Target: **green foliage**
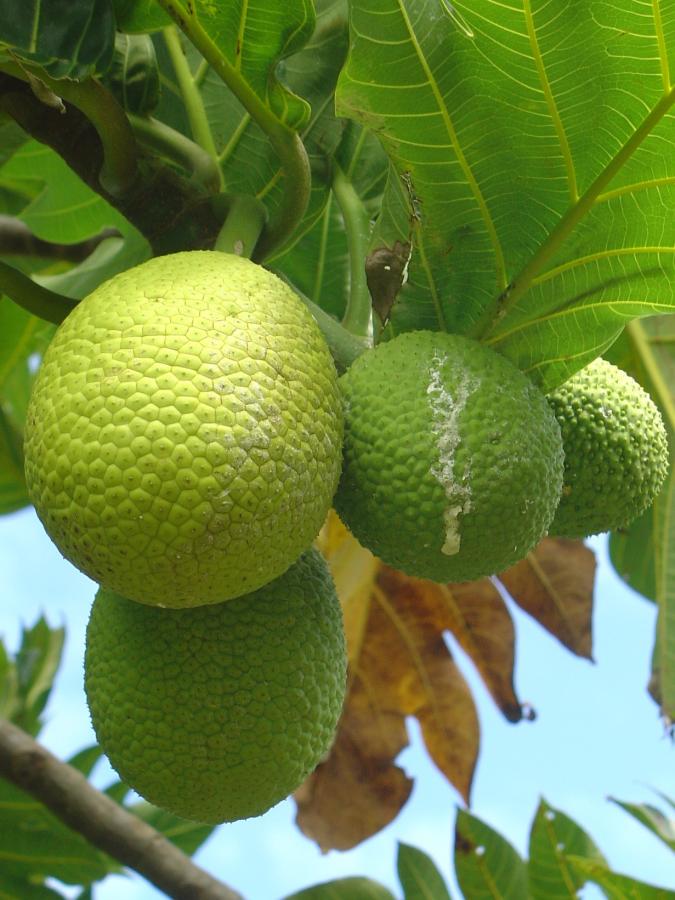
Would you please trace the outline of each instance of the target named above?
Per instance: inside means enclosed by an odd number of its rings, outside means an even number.
[[[55,0],[18,4],[12,0],[0,0],[0,61],[9,55],[39,64],[54,78],[81,79],[89,75],[106,71],[112,57],[115,23],[111,0]]]
[[[675,223],[659,214],[672,190],[669,142],[674,122],[667,114],[675,99],[666,77],[672,25],[642,14],[631,0],[606,5],[578,4],[566,8],[496,5],[489,0],[452,4],[470,26],[464,29],[438,0],[412,0],[406,4],[357,0],[352,3],[352,49],[337,90],[338,112],[355,118],[379,135],[408,193],[407,219],[377,230],[376,245],[406,234],[415,246],[407,283],[392,317],[393,328],[429,327],[459,331],[490,342],[550,390],[610,345],[630,317],[673,308],[672,251]],[[588,121],[604,131],[602,139],[588,141]]]
[[[431,859],[422,851],[415,847],[400,843],[397,856],[397,866],[398,876],[404,892],[404,900],[450,900],[450,896],[440,873]]]
[[[2,836],[0,878],[0,896],[25,900],[48,900],[62,895],[43,884],[45,879],[53,878],[70,885],[88,886],[112,873],[122,873],[122,867],[114,859],[98,850],[83,837],[65,825],[41,803],[0,777],[0,832]],[[63,628],[52,629],[42,617],[32,627],[23,629],[19,648],[13,658],[0,641],[0,718],[9,719],[34,736],[38,735],[44,722],[43,715],[59,665],[65,635]],[[159,831],[186,853],[194,853],[213,831],[211,827],[189,823],[145,803],[125,803],[129,787],[116,781],[106,792],[133,813]],[[90,775],[103,754],[98,746],[83,749],[70,759],[69,764],[86,776]]]
[[[548,392],[601,353],[631,373],[659,404],[675,448],[675,316],[675,252],[674,116],[675,19],[669,4],[581,0],[574,4],[496,4],[491,0],[268,0],[233,0],[56,0],[24,4],[0,0],[0,82],[17,62],[41,66],[53,77],[75,82],[100,74],[127,110],[167,127],[183,139],[179,153],[163,153],[136,132],[143,159],[184,174],[190,211],[211,195],[218,216],[240,193],[263,202],[271,220],[284,216],[294,185],[279,146],[301,139],[312,175],[308,203],[265,262],[338,321],[355,304],[370,307],[371,297],[354,283],[366,268],[373,307],[386,324],[381,338],[420,328],[456,331],[480,339],[512,360]],[[116,228],[82,263],[50,262],[36,256],[12,257],[12,263],[43,285],[75,299],[150,256],[150,244],[121,211],[84,184],[53,149],[28,137],[0,106],[0,214],[21,219],[35,235],[51,242],[72,244]],[[591,838],[565,815],[542,802],[533,823],[527,863],[501,836],[466,812],[459,814],[455,869],[471,900],[497,885],[502,897],[565,896],[563,884],[595,881],[609,897],[666,897],[665,892],[609,871]],[[660,606],[650,687],[666,718],[675,716],[675,478],[673,472],[653,507],[628,528],[611,535],[611,561],[628,584]],[[27,504],[21,447],[26,406],[36,367],[54,328],[0,297],[0,515]],[[39,623],[24,633],[24,646],[14,661],[0,653],[0,710],[34,733],[38,731],[63,637]],[[26,798],[38,839],[27,867],[2,866],[0,893],[27,900],[61,896],[44,883],[43,838],[50,829],[84,859],[79,885],[114,863],[77,845]],[[416,871],[435,900],[448,895],[422,852],[402,846],[397,863],[407,900],[415,898]],[[141,805],[134,810],[190,852],[208,834]],[[295,895],[301,897],[391,896],[368,880],[345,879]],[[619,804],[672,849],[672,823],[652,805]],[[28,832],[0,803],[0,831],[19,843]],[[100,752],[93,747],[71,761],[88,775]],[[349,183],[355,201],[350,211],[340,204],[337,177]],[[189,240],[206,247],[215,236],[195,229]],[[216,178],[200,178],[194,163],[205,160]],[[107,792],[122,803],[128,789],[116,782]],[[356,234],[353,221],[367,222],[366,233]],[[53,102],[33,79],[35,95]],[[152,204],[151,189],[135,203]],[[179,33],[178,18],[194,39]]]

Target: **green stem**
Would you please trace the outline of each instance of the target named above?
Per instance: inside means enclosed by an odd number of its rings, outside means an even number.
[[[128,118],[134,133],[141,144],[174,162],[190,173],[192,182],[201,186],[209,193],[217,193],[221,186],[221,174],[219,168],[212,158],[203,148],[187,137],[164,123],[152,117],[144,117],[129,113]]]
[[[77,304],[76,301],[38,285],[27,276],[18,270],[0,261],[0,291],[6,294],[11,300],[31,313],[59,325]]]
[[[370,343],[368,339],[354,335],[329,314],[293,286],[293,289],[310,311],[315,319],[328,345],[336,364],[337,369],[341,373],[347,370],[358,356],[370,349]]]
[[[195,47],[232,92],[267,136],[280,161],[286,177],[284,198],[280,207],[264,232],[256,248],[256,259],[262,260],[285,241],[293,232],[301,220],[308,205],[311,185],[310,167],[305,148],[297,133],[282,122],[252,89],[242,75],[225,57],[194,16],[187,11],[178,0],[157,0],[160,4],[177,23]]]
[[[343,218],[347,237],[350,265],[350,280],[349,295],[342,325],[350,332],[361,337],[372,335],[372,304],[366,277],[365,263],[370,235],[370,218],[352,183],[335,163],[332,188]]]
[[[93,125],[101,141],[103,152],[103,164],[98,178],[102,186],[110,195],[118,196],[128,191],[134,183],[138,175],[138,159],[135,139],[123,109],[111,93],[94,78],[79,82],[52,79],[40,70],[9,62],[3,62],[0,66],[0,71],[29,83],[35,79],[43,84],[55,95],[64,99],[80,110]]]
[[[249,195],[238,195],[232,198],[228,198],[228,210],[223,224],[215,243],[214,250],[251,258],[267,220],[267,212],[263,204],[255,198]]]
[[[666,415],[670,430],[675,433],[675,404],[671,390],[667,382],[664,378],[652,349],[650,341],[640,320],[636,319],[626,324],[626,332],[629,339],[637,353],[656,395],[656,400]]]
[[[658,123],[668,112],[675,102],[675,88],[672,88],[655,106],[606,167],[578,200],[561,219],[522,270],[509,284],[496,301],[496,315],[491,311],[483,317],[474,330],[474,336],[484,338],[491,333],[509,311],[529,289],[533,280],[587,214],[596,202],[599,196]],[[489,316],[489,326],[485,327]]]
[[[178,83],[184,102],[194,139],[213,160],[217,160],[217,151],[196,79],[192,74],[184,52],[178,32],[175,26],[168,26],[163,31],[163,35],[176,75]]]

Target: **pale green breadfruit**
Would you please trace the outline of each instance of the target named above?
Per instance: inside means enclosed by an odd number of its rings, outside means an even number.
[[[411,332],[396,337],[359,357],[341,380],[345,405],[344,469],[335,500],[337,511],[358,540],[386,563],[411,575],[442,582],[471,580],[500,571],[525,556],[545,533],[554,513],[562,485],[563,454],[559,427],[544,397],[521,371],[487,347],[461,336],[435,332]]]
[[[598,358],[550,394],[548,399],[560,425],[565,455],[562,497],[548,533],[553,536],[580,538],[626,526],[652,503],[664,481],[668,470],[668,442],[665,427],[658,409],[646,391],[624,371]]]
[[[162,606],[185,607],[218,602],[249,592],[283,573],[311,543],[327,514],[340,473],[342,414],[336,370],[322,335],[303,303],[279,278],[249,260],[218,252],[196,251],[155,258],[104,283],[78,305],[58,329],[38,373],[27,416],[25,452],[27,484],[40,519],[63,555],[101,585],[134,600]]]
[[[346,654],[340,605],[324,558],[312,548],[281,577],[253,593],[224,603],[187,610],[166,610],[135,603],[101,589],[96,596],[88,625],[85,661],[85,687],[92,721],[99,743],[122,778],[148,801],[187,819],[215,823],[260,815],[290,794],[316,766],[331,746],[345,694]]]

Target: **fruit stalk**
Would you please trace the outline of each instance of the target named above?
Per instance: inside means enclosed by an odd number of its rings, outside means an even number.
[[[9,298],[29,312],[55,324],[60,324],[75,306],[76,301],[40,286],[27,276],[18,270],[0,261],[0,292],[4,292]]]
[[[0,720],[0,775],[44,804],[54,815],[97,847],[140,874],[170,897],[180,900],[242,900],[241,895],[208,874],[157,831],[94,788],[80,772],[59,760],[21,729],[5,720]]]

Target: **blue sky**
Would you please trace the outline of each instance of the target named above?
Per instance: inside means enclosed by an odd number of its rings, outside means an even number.
[[[675,869],[672,854],[622,811],[606,801],[608,795],[635,802],[657,802],[651,787],[675,796],[674,748],[666,737],[656,707],[646,693],[655,621],[655,607],[624,586],[607,563],[605,538],[591,541],[599,559],[594,620],[594,665],[574,657],[517,608],[512,607],[518,635],[516,685],[519,696],[537,708],[537,721],[511,725],[500,716],[467,658],[451,644],[458,660],[475,693],[482,729],[482,745],[474,785],[471,811],[500,831],[525,855],[529,826],[540,796],[578,821],[591,833],[614,869],[675,890]],[[416,845],[430,854],[453,887],[450,863],[454,820],[459,797],[428,760],[414,722],[409,722],[411,745],[398,759],[415,782],[412,797],[401,814],[387,829],[351,852],[322,855],[295,827],[293,801],[285,801],[262,818],[220,827],[197,856],[197,862],[252,900],[276,900],[309,884],[351,874],[369,875],[398,890],[395,866],[397,841]],[[82,663],[85,626],[95,586],[59,556],[31,510],[0,518],[0,634],[10,650],[16,650],[21,624],[31,625],[43,611],[52,626],[63,624],[68,628],[65,656],[48,711],[48,722],[41,740],[59,756],[67,756],[93,741],[82,686]],[[114,877],[96,890],[97,900],[152,900],[164,896],[141,880]],[[95,779],[100,786],[112,778],[110,770],[100,766]],[[589,889],[584,897],[600,896]]]

